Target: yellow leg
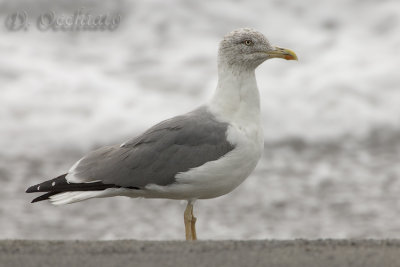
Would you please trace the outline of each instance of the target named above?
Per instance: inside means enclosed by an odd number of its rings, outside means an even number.
[[[185,229],[186,240],[197,240],[197,237],[195,227],[196,219],[193,215],[193,204],[190,202],[188,202],[187,206],[184,213],[184,217]]]
[[[191,229],[192,233],[192,240],[197,240],[197,236],[196,231],[195,224],[197,220],[197,218],[193,216],[193,211],[192,213]]]

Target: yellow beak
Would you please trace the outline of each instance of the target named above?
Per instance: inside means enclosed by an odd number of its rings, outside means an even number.
[[[275,46],[273,51],[271,51],[267,52],[270,58],[282,58],[288,60],[298,60],[297,56],[293,50],[277,47]]]

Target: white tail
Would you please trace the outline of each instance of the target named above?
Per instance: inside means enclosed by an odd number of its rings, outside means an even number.
[[[141,197],[143,192],[141,190],[122,188],[109,188],[104,190],[98,191],[74,191],[64,192],[50,196],[50,202],[54,205],[61,205],[74,203],[93,198],[98,198],[118,196]]]

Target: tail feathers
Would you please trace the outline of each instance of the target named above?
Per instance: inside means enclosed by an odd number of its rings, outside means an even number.
[[[109,188],[104,190],[98,191],[80,191],[62,192],[47,196],[53,205],[61,205],[74,203],[93,198],[98,198],[118,196],[141,197],[141,191],[136,189],[124,188]],[[133,194],[134,191],[137,194]]]
[[[32,203],[44,200],[49,200],[54,205],[61,205],[74,203],[93,198],[97,198],[117,196],[124,196],[139,197],[140,193],[136,196],[131,195],[133,189],[125,188],[109,188],[109,189],[98,191],[86,191],[54,192],[49,192],[38,197],[32,200],[31,204]],[[139,189],[134,191],[140,192]]]
[[[53,195],[49,196],[50,202],[54,205],[60,205],[69,204],[73,203],[78,202],[92,198],[99,197],[103,195],[104,191],[73,191],[71,192],[67,192],[57,193]]]

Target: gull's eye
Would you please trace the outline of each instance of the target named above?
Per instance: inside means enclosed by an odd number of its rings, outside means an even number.
[[[248,46],[252,46],[254,44],[252,40],[248,39],[246,40],[244,40],[244,44]]]

